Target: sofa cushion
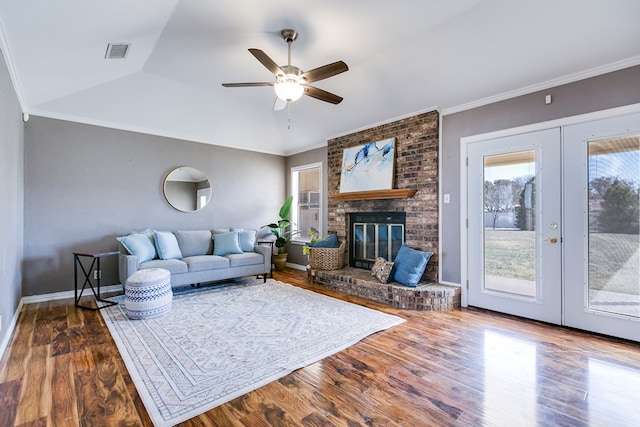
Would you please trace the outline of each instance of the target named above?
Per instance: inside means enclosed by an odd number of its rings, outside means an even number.
[[[139,264],[139,269],[158,268],[167,269],[171,274],[188,273],[188,267],[186,263],[180,260],[175,259],[171,259],[165,260],[156,259]]]
[[[228,268],[230,264],[229,260],[225,257],[218,256],[214,255],[200,255],[198,256],[185,257],[182,261],[187,264],[189,272],[208,270],[221,269]]]
[[[213,245],[211,230],[190,230],[188,231],[178,231],[174,232],[180,248],[183,257],[189,257],[199,255],[212,255]]]
[[[264,226],[257,230],[256,237],[257,240],[262,240],[269,239],[273,237],[275,238],[271,229],[270,227]]]
[[[243,252],[254,252],[254,247],[256,243],[256,230],[244,230],[238,232],[238,239],[240,247]]]
[[[264,257],[260,254],[253,252],[247,252],[240,254],[230,254],[225,256],[225,258],[229,259],[230,267],[240,267],[257,264],[262,264],[264,261]]]
[[[126,236],[116,238],[128,252],[130,254],[138,257],[138,262],[145,262],[154,259],[156,256],[156,249],[153,242],[153,239],[149,233],[133,233]]]
[[[171,259],[180,259],[184,256],[182,254],[176,238],[174,234],[170,232],[166,231],[154,231],[155,241],[155,245],[157,253],[159,258],[164,260]]]
[[[229,232],[225,233],[213,233],[213,238],[214,244],[213,255],[224,256],[228,254],[241,254],[242,250],[240,247],[238,240],[238,232]]]

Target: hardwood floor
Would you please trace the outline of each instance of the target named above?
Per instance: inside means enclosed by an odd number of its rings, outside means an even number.
[[[640,425],[640,345],[476,309],[465,309],[448,312],[421,312],[405,311],[308,285],[305,272],[288,270],[274,274],[276,279],[404,317],[406,322],[389,330],[372,335],[345,350],[181,424],[187,426],[407,426],[447,425],[472,426],[580,425],[609,426]],[[70,299],[24,306],[10,346],[0,364],[0,426],[148,426],[151,422],[104,323],[99,313],[75,308]]]

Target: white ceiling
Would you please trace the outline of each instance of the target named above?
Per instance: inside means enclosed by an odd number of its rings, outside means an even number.
[[[325,145],[328,138],[434,108],[450,110],[528,91],[640,63],[640,0],[378,0],[356,1],[332,0],[91,0],[25,0],[0,2],[0,42],[23,108],[28,114],[58,118],[262,152],[286,155]],[[272,111],[275,96],[271,87],[223,88],[222,82],[272,81],[273,77],[246,49],[258,47],[283,66],[287,61],[287,49],[278,32],[284,28],[298,29],[299,39],[293,44],[292,63],[305,71],[341,59],[348,64],[350,71],[312,84],[346,98],[337,106],[305,96],[284,111]],[[103,59],[108,43],[132,42],[127,59],[111,60]]]

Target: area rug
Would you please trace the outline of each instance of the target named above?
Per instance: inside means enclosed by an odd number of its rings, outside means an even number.
[[[120,304],[100,310],[152,421],[158,426],[174,425],[193,417],[350,346],[369,335],[404,322],[401,318],[272,280],[267,281],[246,279],[236,283],[193,290],[189,288],[175,289],[172,308],[165,316],[144,320],[129,320],[124,311],[124,296],[116,297]]]

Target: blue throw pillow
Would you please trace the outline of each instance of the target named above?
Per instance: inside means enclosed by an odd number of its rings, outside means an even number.
[[[238,232],[238,240],[240,248],[244,252],[253,252],[256,241],[256,230],[244,230]]]
[[[239,254],[243,253],[238,240],[238,232],[229,232],[227,233],[221,233],[213,235],[214,243],[214,255],[223,256],[229,254]]]
[[[116,238],[131,255],[138,257],[138,262],[145,262],[154,259],[156,256],[156,251],[150,235],[143,233],[133,233],[123,237],[118,237]]]
[[[339,247],[339,243],[337,234],[331,234],[325,238],[309,244],[310,247],[323,248],[337,248]]]
[[[433,254],[432,252],[426,252],[417,250],[410,248],[406,245],[402,245],[397,254],[394,260],[393,275],[393,280],[406,286],[411,287],[416,287],[422,276],[426,268],[428,261]]]
[[[170,232],[154,231],[155,240],[155,244],[158,255],[159,258],[164,260],[171,259],[182,259],[182,254],[176,238],[174,234]]]

